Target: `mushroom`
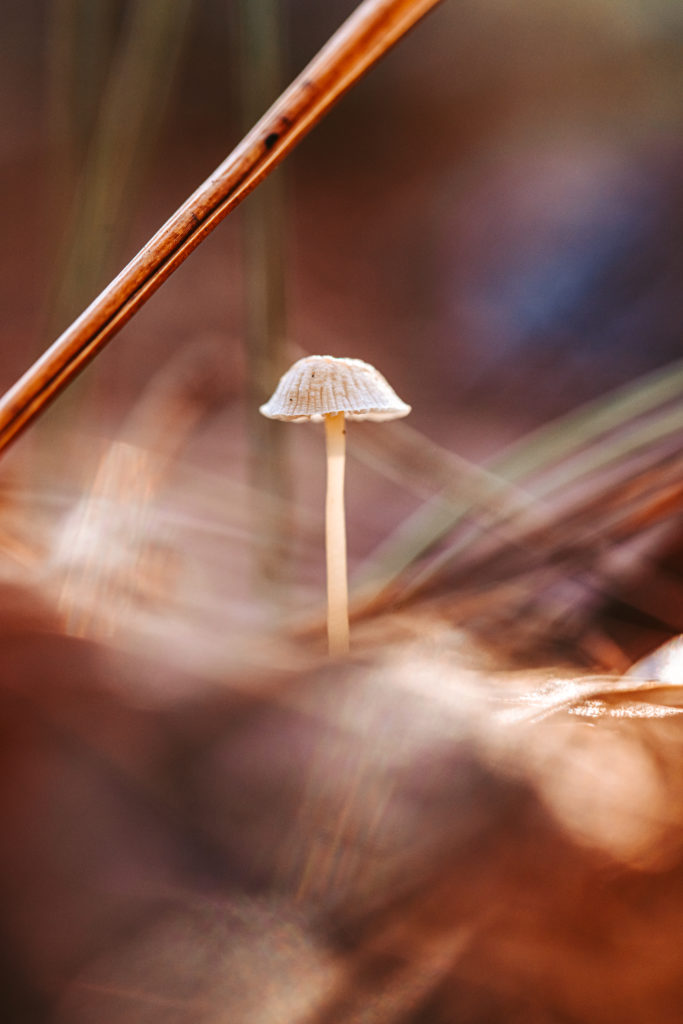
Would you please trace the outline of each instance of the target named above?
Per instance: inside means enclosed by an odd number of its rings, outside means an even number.
[[[371,365],[359,359],[316,355],[300,359],[282,376],[271,399],[260,407],[260,412],[270,418],[296,422],[316,421],[325,423],[327,459],[326,532],[327,588],[328,611],[327,622],[329,651],[331,655],[345,654],[349,648],[348,599],[344,498],[345,444],[345,419],[382,421],[406,416],[412,409],[399,398],[382,375]]]

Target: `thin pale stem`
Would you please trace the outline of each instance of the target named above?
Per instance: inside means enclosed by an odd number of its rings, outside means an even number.
[[[349,651],[348,596],[344,496],[345,448],[345,418],[343,412],[325,417],[327,461],[326,528],[327,584],[328,612],[328,635],[329,651],[331,655],[342,655]]]

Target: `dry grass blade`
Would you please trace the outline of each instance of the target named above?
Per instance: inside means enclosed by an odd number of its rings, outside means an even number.
[[[667,632],[682,630],[683,592],[678,581],[647,565],[648,586],[624,592],[623,550],[647,532],[675,521],[683,506],[681,458],[668,454],[637,470],[632,467],[616,482],[593,488],[580,500],[549,515],[542,526],[530,522],[508,523],[507,531],[478,535],[472,530],[455,538],[461,556],[457,561],[441,556],[403,581],[399,601],[414,608],[416,599],[433,595],[432,610],[440,609],[451,621],[474,625],[481,636],[500,638],[523,651],[551,635],[557,641],[571,637],[576,648],[586,641],[591,647],[590,628],[596,609],[614,597],[659,623]],[[634,572],[637,560],[631,555],[627,561]]]
[[[481,584],[492,578],[501,579],[543,564],[566,567],[580,557],[584,560],[597,555],[607,543],[617,544],[676,514],[683,504],[682,459],[668,454],[639,471],[630,470],[625,478],[609,485],[592,489],[579,501],[543,518],[520,516],[517,521],[501,522],[493,535],[472,543],[468,552],[464,543],[456,543],[459,556],[456,562],[450,548],[431,565],[418,575],[409,589],[412,597],[430,587],[438,586],[447,572],[449,585],[470,578]]]
[[[73,379],[215,227],[275,167],[353,84],[440,0],[365,0],[213,174],[207,179],[114,280],[0,401],[0,452],[13,440]]]
[[[463,556],[482,535],[482,525],[494,525],[508,540],[539,527],[539,508],[531,500],[563,498],[565,512],[569,511],[565,498],[572,488],[585,489],[586,481],[600,472],[599,490],[624,468],[628,477],[633,457],[641,452],[646,463],[657,465],[663,453],[678,444],[683,422],[683,364],[675,363],[553,422],[528,435],[495,458],[484,471],[435,449],[431,459],[426,452],[431,445],[425,438],[419,464],[439,463],[439,472],[433,475],[439,489],[386,539],[355,582],[358,608],[375,601],[446,535],[461,527],[466,517],[478,516],[464,540],[459,532],[444,551],[420,575],[420,585],[433,581]]]

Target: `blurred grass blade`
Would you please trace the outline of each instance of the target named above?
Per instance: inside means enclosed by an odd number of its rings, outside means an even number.
[[[629,421],[683,398],[683,360],[678,360],[586,404],[534,431],[509,447],[491,463],[490,469],[510,480],[519,480],[556,463],[577,451],[583,446],[594,443],[599,437],[619,428]],[[678,424],[683,427],[683,413]]]

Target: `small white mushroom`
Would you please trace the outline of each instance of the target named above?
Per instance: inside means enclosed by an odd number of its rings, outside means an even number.
[[[328,639],[330,655],[345,654],[349,648],[348,600],[344,499],[345,435],[345,419],[382,421],[406,416],[412,409],[399,398],[382,375],[371,365],[359,359],[327,356],[310,356],[298,360],[283,376],[270,400],[260,407],[260,412],[267,417],[295,422],[324,421],[326,433],[327,466],[326,533],[328,619]]]

